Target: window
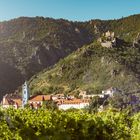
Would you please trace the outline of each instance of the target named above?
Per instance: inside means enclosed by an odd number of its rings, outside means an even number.
[[[24,94],[26,94],[26,91],[24,89]]]

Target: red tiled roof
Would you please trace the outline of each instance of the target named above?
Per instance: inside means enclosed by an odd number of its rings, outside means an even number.
[[[30,96],[29,101],[42,101],[45,100],[43,101],[51,100],[51,96],[49,95],[36,95],[31,97]]]
[[[17,104],[18,105],[22,105],[22,103],[21,99],[13,99],[5,98],[5,103],[4,101],[3,105],[12,105]]]
[[[16,104],[21,105],[22,104],[21,97],[17,94],[6,94],[3,98],[2,105],[12,105]]]
[[[6,98],[5,99],[5,103],[4,101],[3,105],[13,105],[14,103],[14,101],[10,99]]]
[[[22,100],[20,99],[13,99],[13,100],[15,103],[16,104],[20,106],[22,105]]]

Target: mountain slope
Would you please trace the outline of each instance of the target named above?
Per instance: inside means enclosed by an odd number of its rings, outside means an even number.
[[[45,68],[52,66],[57,63],[60,59],[65,57],[74,51],[86,44],[88,44],[100,37],[102,33],[109,30],[114,31],[116,35],[120,38],[125,40],[131,42],[135,39],[140,31],[140,15],[136,15],[128,17],[117,20],[101,21],[103,20],[92,20],[88,22],[73,22],[61,19],[57,20],[49,18],[37,17],[33,18],[21,17],[17,19],[9,20],[11,21],[0,22],[0,67],[2,68],[0,74],[0,90],[1,96],[7,92],[11,92],[13,91],[24,82],[24,80],[29,78],[38,72],[42,71]],[[130,66],[136,74],[138,73],[133,66]],[[132,62],[129,59],[127,63]],[[129,65],[136,65],[135,63]]]
[[[103,33],[109,31],[107,30],[115,32],[115,35],[120,38],[126,40],[124,41],[133,42],[133,41],[137,36],[139,32],[140,34],[140,14],[137,15],[133,15],[128,17],[122,17],[121,19],[107,20],[92,20],[89,22],[81,23],[84,28],[85,28],[93,34],[97,33],[96,34],[96,36],[100,36]]]
[[[73,93],[77,94],[80,90],[85,90],[91,94],[101,93],[101,91],[110,87],[116,87],[126,92],[136,90],[140,87],[139,80],[140,56],[140,49],[131,47],[131,44],[125,42],[120,46],[116,46],[116,48],[112,48],[110,49],[101,47],[97,42],[93,43],[83,47],[62,60],[50,70],[46,70],[32,77],[30,81],[30,85],[31,93],[34,94],[42,93],[46,94],[55,93]]]
[[[29,78],[33,75],[47,67],[48,67],[54,64],[61,58],[63,58],[81,46],[90,42],[92,38],[89,34],[84,28],[76,26],[73,22],[71,22],[64,20],[55,20],[53,19],[40,17],[32,18],[21,17],[21,18],[16,19],[6,22],[0,23],[0,68],[4,65],[10,68],[1,69],[0,77],[1,83],[0,87],[0,92],[4,94],[7,92],[11,92],[13,91],[24,82],[24,80]],[[12,84],[9,86],[10,82]],[[7,75],[7,77],[4,76]]]

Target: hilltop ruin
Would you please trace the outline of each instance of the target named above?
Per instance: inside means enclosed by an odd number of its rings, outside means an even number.
[[[116,46],[116,40],[115,33],[113,32],[107,31],[107,32],[102,34],[102,35],[98,40],[98,42],[100,42],[102,47],[111,48],[115,46]]]

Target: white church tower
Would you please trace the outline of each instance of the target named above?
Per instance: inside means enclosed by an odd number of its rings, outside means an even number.
[[[28,102],[29,96],[29,92],[27,83],[26,80],[22,87],[22,107],[24,107]]]

